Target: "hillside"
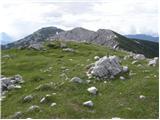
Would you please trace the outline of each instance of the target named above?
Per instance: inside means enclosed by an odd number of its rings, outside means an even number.
[[[137,39],[129,39],[111,30],[105,29],[100,29],[96,31],[87,30],[87,29],[79,27],[75,28],[71,30],[65,31],[61,29],[54,27],[45,27],[47,28],[43,28],[24,38],[20,40],[9,44],[1,47],[3,48],[1,49],[18,48],[24,48],[34,44],[40,44],[46,41],[62,40],[69,41],[74,40],[72,41],[77,41],[81,42],[85,41],[89,43],[94,43],[100,45],[106,46],[113,49],[121,49],[129,51],[136,53],[144,54],[145,56],[150,58],[154,57],[159,56],[159,47],[158,43],[149,41],[148,42],[141,40],[141,41]]]
[[[151,41],[155,42],[159,42],[159,37],[154,37],[149,35],[143,34],[131,34],[127,35],[124,35],[128,38],[133,38],[138,39]]]
[[[104,46],[83,42],[66,42],[67,47],[75,50],[75,52],[71,52],[63,51],[59,46],[59,42],[56,41],[52,43],[45,43],[45,47],[43,50],[25,49],[12,49],[2,50],[2,61],[1,65],[2,69],[2,75],[9,77],[18,74],[20,74],[25,82],[21,86],[23,88],[12,90],[5,94],[7,97],[2,100],[1,107],[1,112],[2,118],[11,118],[16,112],[21,111],[22,113],[19,118],[42,118],[40,119],[48,118],[52,119],[57,118],[104,118],[141,118],[145,119],[152,118],[158,118],[159,107],[158,78],[158,64],[156,67],[148,66],[148,60],[138,60],[137,64],[132,64],[134,58],[128,58],[124,60],[123,58],[129,54],[124,51],[110,49]],[[86,81],[89,79],[86,75],[86,66],[96,61],[94,58],[96,56],[102,57],[106,55],[115,55],[119,57],[123,63],[120,64],[128,66],[130,72],[124,74],[125,80],[120,80],[118,76],[113,80],[100,81],[94,78],[91,78],[89,83],[74,83],[70,82],[70,79],[76,76]],[[90,86],[95,86],[98,90],[98,95],[93,95],[89,94],[87,90]],[[40,100],[47,94],[53,95],[48,103],[40,103]],[[26,110],[32,105],[37,105],[40,107],[40,111],[29,112]],[[89,108],[82,105],[83,101],[92,100],[95,106]],[[27,102],[23,102],[23,98],[28,95],[33,95],[34,97],[31,101]],[[57,104],[52,107],[49,106],[53,101]],[[36,89],[36,88],[41,85],[40,89]],[[129,49],[129,47],[125,49]]]

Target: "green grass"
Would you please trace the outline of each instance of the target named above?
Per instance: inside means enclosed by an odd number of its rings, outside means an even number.
[[[77,76],[85,80],[88,79],[85,73],[86,71],[85,66],[95,61],[93,56],[116,55],[120,57],[120,58],[124,57],[127,53],[119,51],[114,51],[102,46],[91,44],[72,42],[68,42],[67,45],[77,51],[73,53],[63,51],[59,48],[47,48],[46,46],[47,51],[26,50],[28,49],[20,50],[13,49],[11,50],[2,50],[2,56],[8,54],[14,56],[11,58],[2,58],[2,75],[8,76],[12,76],[16,74],[22,75],[25,82],[20,89],[11,91],[6,94],[6,100],[2,101],[1,112],[1,118],[8,118],[16,112],[20,111],[24,112],[22,118],[89,118],[111,118],[115,117],[126,118],[158,118],[159,100],[158,85],[158,67],[151,67],[147,66],[147,61],[139,61],[145,67],[141,68],[131,64],[132,59],[125,60],[122,61],[122,65],[127,65],[136,75],[131,76],[125,75],[127,79],[124,81],[122,81],[117,78],[115,80],[107,81],[106,85],[103,81],[97,81],[94,79],[91,80],[92,82],[88,84],[77,84],[69,82],[70,78]],[[41,98],[47,94],[51,94],[54,93],[58,93],[53,96],[52,100],[58,104],[54,107],[50,107],[50,102],[42,104],[40,102]],[[90,95],[87,91],[87,87],[95,86],[99,90],[99,94],[96,96]],[[41,107],[42,112],[26,112],[31,105],[37,105]],[[93,108],[87,108],[82,105],[83,101],[91,100],[95,103]],[[23,103],[22,100],[24,96],[30,95],[31,94],[35,97],[31,102]],[[46,89],[45,87],[38,90],[34,90],[37,86],[46,84],[52,82],[54,84]],[[69,80],[65,80],[65,78],[60,76],[63,72],[68,76]],[[145,95],[146,99],[142,100],[138,99],[140,95]],[[53,68],[49,71],[43,72],[49,68],[49,66]],[[65,71],[62,67],[68,68],[70,70]],[[144,70],[149,70],[149,72],[144,72]],[[144,78],[148,76],[151,78]],[[155,74],[157,77],[154,77]]]

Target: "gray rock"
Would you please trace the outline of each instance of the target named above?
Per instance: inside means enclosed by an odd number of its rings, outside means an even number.
[[[119,63],[120,62],[118,57],[114,56],[109,56],[111,57],[104,56],[104,57],[99,59],[99,60],[95,62],[94,66],[89,69],[87,73],[88,78],[90,76],[94,76],[100,79],[105,79],[109,78],[118,74],[123,70]]]
[[[128,72],[129,70],[128,66],[123,66],[122,68],[123,72]]]
[[[29,45],[28,48],[31,48],[37,50],[41,50],[43,47],[42,43],[36,43]]]
[[[84,106],[89,107],[93,107],[93,105],[94,105],[92,101],[87,101],[83,103]]]
[[[29,107],[27,111],[30,112],[34,112],[35,111],[39,112],[40,111],[40,107],[36,105],[33,105]]]
[[[31,95],[27,95],[29,96],[24,97],[23,101],[26,102],[31,102],[33,98],[33,96]]]
[[[76,83],[82,83],[84,81],[78,77],[74,77],[69,81]]]
[[[144,60],[145,58],[146,57],[142,54],[137,54],[133,56],[133,59],[140,60]]]
[[[18,112],[17,112],[13,115],[10,117],[14,119],[18,119],[22,116],[22,112],[20,111]]]
[[[14,80],[19,83],[20,82],[23,80],[22,76],[18,74],[14,76]]]

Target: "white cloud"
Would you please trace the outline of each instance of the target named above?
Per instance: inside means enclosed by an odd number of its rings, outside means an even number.
[[[100,28],[111,29],[122,34],[133,34],[137,33],[156,34],[158,31],[158,0],[102,0],[98,0],[98,2],[94,0],[82,0],[77,2],[74,0],[60,0],[62,1],[56,0],[42,0],[10,0],[0,1],[0,13],[1,17],[0,22],[0,32],[5,32],[12,36],[16,39],[19,39],[29,34],[42,27],[49,26],[56,26],[66,30],[74,28],[79,26],[87,28],[87,29],[96,30]]]

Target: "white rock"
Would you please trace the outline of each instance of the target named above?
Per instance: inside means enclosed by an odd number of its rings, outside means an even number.
[[[78,77],[74,77],[69,81],[77,83],[82,83],[84,81]]]
[[[56,93],[52,93],[52,95],[56,95]]]
[[[122,68],[119,63],[120,62],[118,57],[114,56],[108,56],[110,57],[105,56],[101,58],[97,61],[95,63],[93,66],[91,66],[87,73],[87,76],[91,75],[97,78],[102,79],[106,79],[112,77],[110,76],[114,76],[120,73],[121,71],[122,73]]]
[[[96,95],[98,90],[97,89],[96,87],[91,87],[87,89],[88,92],[92,94]]]
[[[156,66],[158,62],[158,58],[157,57],[155,58],[150,60],[148,64],[150,66]]]
[[[147,98],[143,95],[140,95],[139,97],[140,99],[144,99]]]
[[[94,59],[95,60],[99,60],[101,58],[99,56],[95,56]]]
[[[125,80],[125,77],[121,76],[120,75],[120,80]]]
[[[62,51],[69,52],[75,52],[75,50],[71,48],[65,48],[61,50],[64,50]]]
[[[46,100],[46,98],[44,96],[40,101],[40,103],[44,103]]]
[[[93,107],[93,105],[94,105],[92,101],[87,101],[83,103],[83,105],[89,107]]]
[[[28,112],[39,111],[40,111],[40,107],[36,105],[33,105],[28,108]]]
[[[58,105],[56,103],[52,103],[50,106],[52,107]]]
[[[124,71],[122,72],[128,72],[129,70],[128,66],[123,66],[122,70]]]

